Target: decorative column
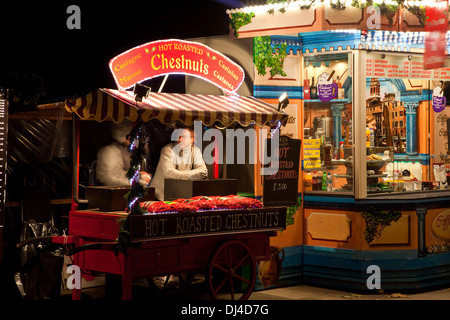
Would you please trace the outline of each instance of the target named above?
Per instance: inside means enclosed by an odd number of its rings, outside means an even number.
[[[419,104],[418,100],[417,102],[404,102],[405,109],[406,113],[406,155],[417,155],[417,132],[416,128],[417,122],[417,111]]]
[[[339,143],[342,136],[341,127],[342,129],[342,111],[345,107],[345,103],[332,103],[331,108],[333,120],[334,132],[333,136],[334,142],[334,147],[339,147]]]

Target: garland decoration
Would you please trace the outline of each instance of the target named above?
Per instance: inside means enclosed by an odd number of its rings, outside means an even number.
[[[386,227],[391,225],[392,222],[397,222],[402,215],[400,211],[392,210],[388,211],[379,209],[375,206],[371,206],[368,210],[362,212],[362,216],[366,223],[366,228],[364,232],[365,239],[368,244],[372,243],[374,240],[379,238]]]
[[[126,218],[120,221],[121,226],[117,241],[117,250],[125,253],[130,241],[129,225],[128,216],[133,215],[141,215],[144,213],[141,207],[139,199],[143,197],[145,190],[141,183],[139,182],[140,178],[141,164],[145,158],[146,154],[146,145],[147,139],[143,133],[143,129],[141,117],[139,116],[138,120],[128,137],[128,141],[130,142],[129,148],[130,156],[130,167],[126,174],[126,175],[130,182],[131,188],[129,192],[125,196],[127,202],[127,206],[126,210],[128,214]]]
[[[272,77],[278,74],[282,76],[287,76],[283,69],[284,60],[287,54],[286,52],[287,44],[285,43],[279,44],[275,46],[275,52],[273,51],[270,38],[269,36],[259,36],[254,38],[254,63],[257,69],[259,75],[266,75],[266,68],[270,68],[270,73]]]
[[[337,11],[345,10],[349,6],[362,9],[373,6],[379,10],[380,14],[388,19],[389,27],[393,26],[395,16],[399,8],[404,8],[418,18],[420,25],[425,26],[425,11],[427,3],[425,0],[267,0],[266,3],[268,5],[267,12],[269,14],[275,14],[275,11],[282,13],[286,12],[288,7],[291,11],[293,7],[297,7],[301,10],[306,10],[315,5],[326,5]],[[250,13],[241,12],[235,12],[234,10],[230,10],[230,16],[240,14],[244,15]],[[233,27],[235,18],[231,18]],[[250,17],[245,24],[250,23],[251,19]],[[251,16],[252,17],[256,16],[252,11]],[[235,31],[235,35],[237,36],[237,31]]]
[[[251,12],[247,13],[238,12],[236,13],[231,13],[230,16],[230,22],[232,29],[233,27],[235,37],[237,38],[239,37],[238,30],[242,27],[250,23],[255,14]]]

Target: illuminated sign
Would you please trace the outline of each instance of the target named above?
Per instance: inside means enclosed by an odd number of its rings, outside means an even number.
[[[170,74],[184,74],[198,77],[210,82],[228,93],[234,94],[238,90],[244,79],[244,72],[241,67],[222,54],[200,43],[177,40],[161,40],[148,43],[129,50],[117,56],[110,61],[109,66],[119,90],[124,90],[132,87],[137,83],[160,76]]]

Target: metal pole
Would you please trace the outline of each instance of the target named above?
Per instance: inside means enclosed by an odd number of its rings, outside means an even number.
[[[166,82],[169,75],[167,73],[164,78],[162,83],[161,84],[160,88],[159,88],[158,92],[159,94],[162,90]]]

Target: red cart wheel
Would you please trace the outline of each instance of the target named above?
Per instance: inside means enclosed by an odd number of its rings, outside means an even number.
[[[245,243],[235,240],[231,240],[219,246],[212,256],[208,268],[208,278],[209,288],[213,298],[217,300],[229,296],[233,300],[246,300],[250,297],[256,281],[256,262],[250,249]]]

